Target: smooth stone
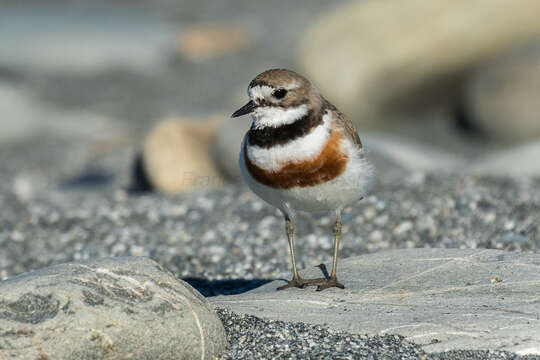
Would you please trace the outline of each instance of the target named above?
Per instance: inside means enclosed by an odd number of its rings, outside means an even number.
[[[277,280],[244,294],[211,298],[213,306],[228,308],[236,312],[285,321],[324,324],[333,329],[373,335],[379,334],[398,334],[422,346],[428,353],[461,349],[478,349],[505,350],[522,354],[540,354],[540,254],[476,249],[421,249],[393,250],[344,259],[339,263],[338,278],[345,286],[345,290],[333,288],[318,293],[315,288],[275,290],[285,282]],[[304,278],[321,277],[321,272],[317,267],[300,272]]]
[[[177,279],[153,260],[140,257],[119,258],[107,258],[85,262],[68,263],[49,267],[10,278],[0,283],[0,358],[35,359],[105,359],[135,358],[142,359],[210,359],[219,355],[227,347],[224,329],[213,309],[203,297],[185,282]]]
[[[460,95],[463,78],[480,64],[522,43],[540,35],[540,23],[537,15],[540,11],[540,2],[533,0],[521,0],[518,6],[507,6],[506,0],[476,0],[473,7],[468,0],[427,1],[423,0],[390,0],[386,1],[359,1],[348,3],[318,20],[309,28],[301,41],[302,46],[299,57],[306,76],[320,88],[323,94],[359,125],[383,128],[388,125],[386,120],[406,112],[423,112],[437,105],[453,105]]]
[[[200,62],[229,53],[234,53],[247,48],[252,45],[253,39],[250,31],[246,28],[239,26],[227,26],[205,25],[203,26],[192,26],[180,32],[177,42],[177,51],[186,59],[193,62]]]
[[[151,129],[144,140],[142,152],[142,165],[143,171],[138,173],[145,176],[153,189],[165,193],[175,193],[186,191],[206,190],[224,185],[224,180],[219,171],[214,164],[210,154],[210,145],[215,135],[217,123],[209,121],[201,123],[184,119],[177,118],[162,121]]]
[[[540,111],[540,54],[540,41],[516,48],[517,49],[478,68],[468,79],[465,85],[464,109],[468,120],[474,128],[492,138],[504,143],[519,142],[540,138],[540,122],[538,118]]]

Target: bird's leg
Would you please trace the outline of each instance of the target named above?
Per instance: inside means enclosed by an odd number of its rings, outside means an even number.
[[[293,279],[285,285],[277,288],[277,290],[282,290],[291,287],[300,287],[300,288],[304,287],[302,280],[298,274],[296,264],[295,258],[294,235],[294,227],[292,222],[289,216],[285,214],[285,228],[288,239],[290,249],[291,259],[293,271]]]
[[[295,259],[294,236],[294,227],[292,222],[289,216],[285,214],[285,227],[289,243],[291,256],[291,260],[293,269],[293,279],[286,284],[282,286],[277,288],[277,290],[282,290],[290,287],[294,287],[303,288],[309,285],[316,285],[320,284],[322,279],[304,279],[300,277],[297,271],[296,263]]]
[[[332,269],[331,273],[329,278],[317,287],[317,291],[321,291],[328,288],[332,287],[336,287],[344,289],[344,285],[337,281],[337,269],[338,253],[341,237],[342,230],[341,219],[341,210],[336,210],[336,221],[333,228],[334,240],[333,262]]]

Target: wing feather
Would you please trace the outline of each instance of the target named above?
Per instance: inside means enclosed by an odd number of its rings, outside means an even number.
[[[350,120],[331,103],[327,100],[323,98],[323,108],[327,109],[333,112],[336,116],[337,121],[343,128],[347,137],[360,149],[362,148],[362,144],[358,134],[354,125]]]

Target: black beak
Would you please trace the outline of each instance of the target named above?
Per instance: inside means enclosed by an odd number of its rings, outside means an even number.
[[[250,100],[247,104],[243,106],[232,114],[231,116],[232,118],[240,116],[251,113],[257,106],[253,101],[254,100]]]

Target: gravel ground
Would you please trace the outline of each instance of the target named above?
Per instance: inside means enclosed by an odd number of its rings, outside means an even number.
[[[286,322],[262,319],[252,316],[237,314],[225,309],[217,309],[218,315],[221,319],[226,329],[229,345],[227,352],[222,359],[400,359],[435,359],[433,360],[476,359],[488,360],[495,359],[534,359],[530,356],[521,357],[512,353],[496,351],[455,351],[431,354],[426,354],[419,345],[413,344],[396,335],[372,336],[361,335],[331,330],[322,326]]]
[[[209,192],[165,197],[158,195],[131,196],[123,190],[104,192],[74,192],[41,191],[30,199],[25,199],[24,180],[5,179],[0,187],[0,202],[3,206],[0,217],[0,274],[2,278],[26,271],[61,262],[107,256],[142,255],[151,257],[181,277],[200,279],[210,285],[212,281],[234,279],[262,281],[289,276],[289,253],[281,216],[244,187],[229,187]],[[373,191],[373,195],[347,209],[344,216],[344,231],[342,256],[352,256],[391,248],[434,247],[492,248],[509,250],[536,251],[540,248],[540,180],[521,181],[441,175],[410,174],[397,179],[387,179]],[[332,216],[324,215],[302,216],[297,220],[297,260],[300,268],[331,261],[332,234]]]
[[[290,274],[289,254],[281,217],[244,187],[228,187],[210,192],[169,196],[154,195],[134,196],[122,189],[97,191],[47,189],[34,192],[25,185],[24,179],[0,175],[0,276],[4,278],[29,270],[67,261],[108,256],[135,255],[149,256],[189,282],[206,296],[240,293],[277,278],[288,278]],[[483,247],[511,250],[538,251],[540,247],[540,180],[510,180],[483,177],[479,178],[440,174],[428,175],[413,173],[394,178],[387,178],[363,201],[348,208],[344,217],[343,257],[394,248],[417,247]],[[395,336],[366,336],[333,331],[319,326],[266,320],[232,313],[219,309],[219,314],[227,329],[230,345],[224,359],[313,358],[351,359],[356,358],[497,359],[518,359],[514,354],[486,351],[461,351],[438,354],[425,354],[420,347]],[[297,258],[300,268],[331,261],[331,217],[327,215],[300,216],[297,225],[298,235]]]

